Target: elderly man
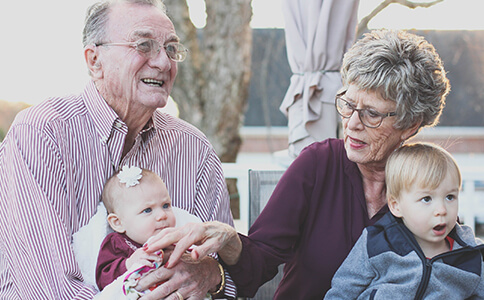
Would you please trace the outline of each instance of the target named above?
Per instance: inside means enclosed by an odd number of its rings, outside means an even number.
[[[0,299],[92,299],[98,291],[84,283],[71,246],[72,236],[95,214],[104,181],[123,165],[134,165],[154,171],[165,181],[175,206],[181,207],[205,221],[218,220],[233,225],[228,195],[220,162],[208,140],[200,131],[183,121],[160,112],[156,109],[165,106],[177,73],[177,62],[183,61],[187,53],[179,39],[161,1],[123,0],[98,3],[92,6],[88,12],[83,36],[85,60],[92,78],[81,95],[62,98],[52,98],[19,114],[0,148],[0,271]],[[224,287],[220,285],[226,281],[217,261],[209,257],[199,264],[183,263],[170,270],[162,268],[148,275],[163,283],[156,290],[157,297],[172,299],[188,298],[203,299],[203,292],[212,292],[227,297],[235,297],[235,287],[229,283]]]

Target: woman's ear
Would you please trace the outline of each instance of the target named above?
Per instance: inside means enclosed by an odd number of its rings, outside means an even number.
[[[125,233],[126,230],[123,225],[121,221],[117,215],[113,213],[109,213],[111,214],[108,214],[107,220],[109,224],[113,230],[119,233]]]
[[[399,205],[399,201],[393,197],[390,197],[388,200],[388,206],[392,214],[396,217],[401,218],[402,216]]]
[[[87,67],[88,67],[89,71],[90,74],[93,79],[99,79],[103,77],[102,66],[101,62],[99,59],[99,54],[98,47],[94,45],[87,45],[84,49],[84,55]]]
[[[414,123],[410,128],[403,130],[401,137],[402,142],[406,141],[408,139],[413,136],[417,134],[422,122],[421,120],[418,121]]]

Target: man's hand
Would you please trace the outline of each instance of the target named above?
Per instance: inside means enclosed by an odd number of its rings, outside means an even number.
[[[164,282],[151,292],[139,298],[143,300],[159,299],[178,300],[181,298],[177,295],[177,291],[184,299],[195,300],[199,300],[203,299],[209,290],[215,290],[217,285],[221,283],[221,277],[217,261],[210,257],[204,257],[199,260],[193,260],[189,254],[183,254],[181,259],[177,265],[169,269],[161,267],[148,274],[141,279],[136,287],[138,291],[146,290],[150,287],[155,285],[160,282]]]

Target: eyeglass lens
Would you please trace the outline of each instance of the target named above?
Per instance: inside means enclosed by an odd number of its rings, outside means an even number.
[[[148,55],[152,58],[159,54],[161,47],[160,43],[158,41],[151,39],[146,40],[142,40],[136,44],[136,49],[141,52]],[[169,43],[164,47],[167,54],[169,58],[177,62],[181,62],[186,58],[187,50],[182,44],[176,43]]]
[[[342,117],[346,118],[350,118],[355,111],[357,111],[360,120],[366,127],[375,128],[380,126],[383,120],[384,116],[376,112],[366,109],[358,109],[345,100],[340,97],[336,97],[336,107],[338,112]]]

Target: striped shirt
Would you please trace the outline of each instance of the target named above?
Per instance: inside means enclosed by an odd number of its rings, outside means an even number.
[[[171,196],[173,205],[184,209],[205,221],[216,220],[234,225],[229,205],[229,198],[220,161],[206,137],[195,127],[179,119],[157,111],[143,131],[139,133],[131,150],[122,158],[124,141],[128,131],[127,126],[107,104],[98,92],[93,82],[89,82],[81,95],[62,98],[51,98],[18,114],[0,148],[0,299],[92,299],[96,291],[84,283],[71,246],[72,235],[94,215],[105,181],[122,165],[133,165],[154,171],[163,179]],[[226,289],[226,295],[235,296],[235,287],[231,282]]]

